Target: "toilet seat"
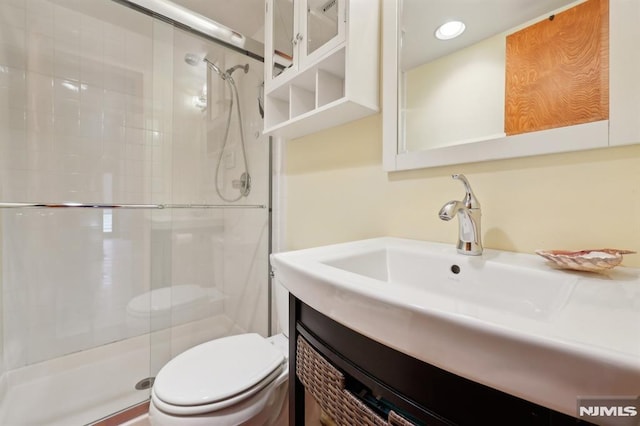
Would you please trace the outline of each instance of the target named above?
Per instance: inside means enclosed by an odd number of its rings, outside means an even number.
[[[258,334],[252,333],[226,337],[204,343],[188,350],[174,358],[161,369],[156,378],[152,392],[153,403],[161,410],[169,414],[184,415],[202,414],[216,411],[238,403],[259,392],[284,374],[285,357],[279,350]]]

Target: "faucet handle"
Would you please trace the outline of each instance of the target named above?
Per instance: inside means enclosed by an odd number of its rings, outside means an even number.
[[[466,177],[462,174],[453,174],[452,177],[453,179],[460,180],[463,184],[465,188],[466,193],[464,198],[463,203],[467,208],[471,208],[480,209],[480,204],[472,190],[470,185]]]

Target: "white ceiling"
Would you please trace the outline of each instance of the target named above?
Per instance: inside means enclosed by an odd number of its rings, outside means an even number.
[[[217,22],[248,37],[253,38],[259,41],[263,41],[264,37],[263,33],[264,29],[264,0],[171,0],[171,1]]]

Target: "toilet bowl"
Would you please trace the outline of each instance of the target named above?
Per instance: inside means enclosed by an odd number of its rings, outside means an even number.
[[[181,426],[286,425],[288,421],[287,385],[288,381],[288,339],[285,333],[265,338],[253,332],[213,340],[191,348],[172,359],[157,374],[152,390],[149,412],[150,423],[154,426]],[[280,307],[288,297],[287,290],[276,284],[276,310],[283,329],[287,328],[288,309]]]

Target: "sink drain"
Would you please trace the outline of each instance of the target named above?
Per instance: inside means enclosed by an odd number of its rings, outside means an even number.
[[[143,379],[136,383],[135,388],[137,390],[145,390],[150,389],[153,385],[155,378],[156,377],[149,377]]]

